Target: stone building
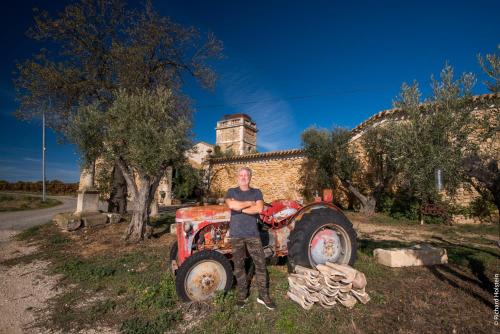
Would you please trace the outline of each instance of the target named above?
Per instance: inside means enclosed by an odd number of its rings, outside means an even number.
[[[256,153],[257,141],[257,125],[249,115],[241,114],[226,115],[216,124],[216,145],[203,142],[197,143],[186,155],[189,163],[196,168],[204,169],[207,176],[207,185],[212,197],[222,197],[228,188],[236,186],[236,174],[238,169],[245,166],[251,168],[253,172],[252,185],[259,188],[263,191],[264,199],[268,202],[278,199],[286,198],[298,200],[303,200],[301,192],[302,188],[300,170],[306,158],[302,149],[295,149],[260,153]],[[400,109],[394,108],[377,113],[356,127],[352,131],[351,147],[362,163],[359,173],[361,175],[366,172],[368,168],[360,140],[365,132],[370,128],[382,125],[386,122],[404,120],[405,116]],[[168,205],[172,204],[172,169],[168,169],[160,183],[156,196],[159,204]],[[498,114],[498,106],[493,103],[499,99],[499,94],[487,94],[473,97],[478,104],[477,113],[489,112],[493,115]],[[467,205],[480,195],[472,189],[468,190],[464,188],[459,190],[456,200],[462,205]],[[217,158],[207,159],[214,150],[215,145],[220,147],[222,152],[231,151],[233,155]],[[490,147],[500,153],[500,140],[495,140]]]
[[[240,114],[225,115],[222,120],[217,122],[216,131],[216,145],[219,146],[222,152],[230,151],[237,155],[241,155],[254,152],[256,151],[257,135],[257,131],[256,123],[248,115],[240,113]]]
[[[214,145],[209,144],[205,142],[197,142],[190,150],[186,152],[186,157],[188,162],[191,166],[195,168],[200,169],[204,168],[204,164],[208,155],[214,150]],[[172,205],[172,183],[173,171],[171,167],[166,169],[165,176],[161,179],[157,190],[156,197],[159,204],[168,205]]]
[[[193,146],[193,148],[186,153],[186,157],[189,164],[195,168],[201,169],[209,166],[205,164],[208,155],[214,151],[214,146],[219,146],[222,152],[230,152],[236,156],[240,156],[246,154],[256,151],[257,128],[255,123],[248,115],[240,113],[240,114],[225,115],[221,120],[217,122],[216,131],[216,144],[214,145],[204,142],[199,142]],[[168,169],[160,182],[156,195],[159,204],[170,205],[172,202],[172,170]]]
[[[202,168],[202,166],[206,160],[207,156],[214,151],[214,145],[209,144],[205,142],[199,142],[193,146],[190,150],[186,152],[186,159],[187,157],[189,163],[195,168]]]
[[[253,170],[252,185],[262,190],[266,201],[284,198],[302,200],[300,169],[305,160],[304,152],[298,148],[293,150],[279,151],[260,153],[244,153],[246,150],[239,150],[240,154],[231,157],[211,159],[209,165],[210,180],[209,184],[210,190],[214,196],[222,196],[227,189],[236,185],[236,173],[239,168],[246,166]],[[382,125],[386,122],[404,120],[405,116],[401,109],[394,108],[377,113],[356,127],[352,131],[351,147],[361,162],[361,166],[358,177],[362,177],[368,168],[360,140],[365,132],[370,128]],[[498,112],[498,106],[492,103],[499,98],[498,94],[486,94],[474,97],[474,101],[479,104],[474,113],[479,114],[487,112],[493,115]],[[246,143],[238,130],[232,130],[232,132],[217,133],[217,142],[223,144],[230,143],[239,148]],[[480,195],[472,188],[463,187],[456,193],[455,202],[463,206],[467,206]],[[237,120],[234,124],[242,124],[242,114],[237,114],[233,118],[229,115],[219,122],[217,128],[223,130],[232,123],[225,123],[226,121]],[[489,148],[500,153],[500,141],[496,140]],[[462,222],[475,222],[473,218],[457,217]],[[424,104],[422,110],[426,109]]]
[[[209,186],[212,193],[217,197],[222,197],[228,188],[237,186],[236,176],[239,168],[245,167],[249,167],[253,173],[251,186],[261,189],[263,193],[265,201],[270,202],[277,199],[289,199],[302,200],[300,177],[300,169],[305,160],[304,151],[299,149],[289,150],[246,154],[235,156],[211,159],[209,167],[209,176],[210,174]]]

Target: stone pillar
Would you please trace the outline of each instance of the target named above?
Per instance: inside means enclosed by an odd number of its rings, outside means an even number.
[[[165,197],[163,203],[166,205],[172,205],[172,179],[173,169],[172,167],[168,167],[165,174],[166,180],[165,194]]]
[[[89,169],[82,169],[80,177],[76,211],[75,214],[78,214],[90,212],[98,212],[99,196],[99,192],[95,189],[94,184],[94,166]]]
[[[156,193],[156,199],[158,203],[165,205],[171,205],[172,203],[172,174],[173,170],[172,167],[168,167],[166,170],[164,175],[160,181]]]
[[[159,213],[159,207],[158,203],[159,199],[158,195],[159,193],[157,190],[156,192],[150,206],[150,211],[149,216],[153,218],[154,218],[158,217]]]

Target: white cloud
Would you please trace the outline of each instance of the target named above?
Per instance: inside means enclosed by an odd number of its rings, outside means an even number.
[[[258,80],[253,77],[249,72],[236,71],[232,71],[232,74],[221,77],[221,85],[225,103],[234,108],[234,113],[247,113],[257,124],[258,131],[257,136],[257,146],[267,150],[277,150],[298,147],[298,135],[292,111],[288,103],[269,90],[261,87]]]
[[[34,158],[24,157],[23,160],[31,162],[41,162],[41,159]]]

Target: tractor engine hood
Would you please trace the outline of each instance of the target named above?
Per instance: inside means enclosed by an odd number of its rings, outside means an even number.
[[[176,223],[189,222],[193,223],[208,222],[227,222],[230,220],[231,210],[227,206],[223,205],[210,205],[206,206],[201,206],[182,208],[176,211]]]

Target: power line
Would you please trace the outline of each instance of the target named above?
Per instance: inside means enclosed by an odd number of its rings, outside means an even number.
[[[240,102],[228,104],[215,104],[199,105],[195,107],[200,108],[207,109],[212,108],[218,108],[232,106],[247,105],[263,103],[283,101],[284,100],[299,100],[310,99],[320,97],[332,96],[336,95],[351,94],[365,92],[370,92],[383,91],[383,89],[377,88],[371,88],[369,89],[365,88],[363,89],[358,89],[348,90],[333,92],[321,93],[306,95],[300,95],[290,96],[282,98],[273,98],[269,99],[259,100]]]

